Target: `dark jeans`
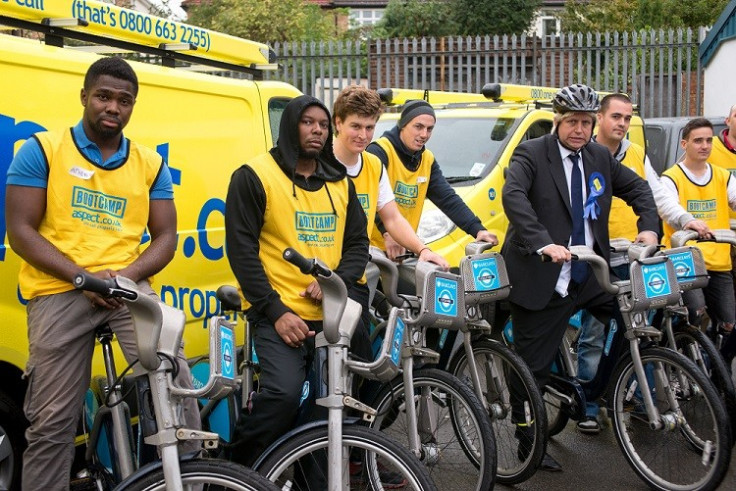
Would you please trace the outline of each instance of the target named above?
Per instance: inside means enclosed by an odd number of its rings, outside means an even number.
[[[536,311],[529,310],[514,303],[510,303],[515,349],[527,364],[534,375],[539,388],[543,388],[549,380],[551,368],[568,325],[569,319],[578,309],[586,308],[602,322],[607,324],[612,314],[615,302],[612,296],[602,291],[592,273],[582,285],[571,285],[568,295],[564,298],[555,292],[547,305],[542,310]],[[510,378],[510,387],[512,406],[512,420],[518,423],[524,421],[523,407],[520,403],[525,397],[525,391],[520,380],[512,374]]]
[[[233,442],[228,448],[231,460],[249,466],[274,442],[295,426],[301,398],[303,385],[314,356],[314,338],[308,338],[300,348],[293,348],[286,345],[267,318],[251,309],[246,316],[254,331],[254,344],[260,365],[259,392],[253,396],[251,412],[243,411],[234,429]],[[319,333],[322,329],[322,321],[306,321],[310,329]],[[312,406],[316,409],[309,419],[319,419],[318,406]]]

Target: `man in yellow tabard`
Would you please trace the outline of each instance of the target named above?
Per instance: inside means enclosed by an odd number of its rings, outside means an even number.
[[[399,210],[416,232],[420,220],[425,199],[430,200],[461,229],[478,240],[496,244],[498,241],[496,236],[485,229],[476,215],[467,206],[445,179],[433,154],[424,146],[430,138],[436,122],[434,110],[431,105],[422,100],[412,100],[405,104],[397,125],[367,147],[367,151],[377,156],[388,171],[388,175]],[[380,221],[371,233],[371,244],[385,250],[392,259],[404,253],[404,248],[394,240]]]
[[[20,292],[28,301],[29,356],[26,375],[28,383],[24,413],[31,424],[25,434],[29,444],[24,454],[22,483],[25,490],[68,489],[74,450],[74,439],[86,390],[89,386],[96,327],[107,323],[115,334],[128,362],[137,359],[137,346],[131,316],[122,302],[75,289],[71,281],[84,270],[104,279],[119,275],[136,281],[140,289],[155,297],[149,278],[164,268],[175,255],[177,226],[170,171],[160,155],[123,137],[122,131],[130,120],[138,91],[138,80],[132,68],[122,58],[110,57],[97,60],[88,69],[81,92],[82,120],[71,129],[38,133],[24,143],[9,167],[6,194],[7,233],[11,247],[23,259],[19,279]],[[196,400],[185,401],[185,416],[188,428],[201,427]],[[191,388],[191,376],[182,350],[179,355],[178,384]],[[141,251],[141,238],[147,226],[151,239],[146,251]]]
[[[400,212],[391,189],[387,173],[377,157],[365,151],[366,146],[372,141],[374,130],[382,110],[381,97],[374,91],[359,85],[350,85],[341,91],[336,100],[333,109],[333,119],[335,128],[334,151],[336,157],[344,166],[356,189],[357,194],[367,218],[368,236],[372,234],[376,215],[380,216],[381,221],[386,229],[400,245],[416,254],[419,259],[436,263],[445,269],[449,267],[447,261],[427,247],[416,234],[412,227]],[[354,334],[351,345],[351,353],[365,358],[371,356],[369,334],[370,313],[368,309],[373,292],[368,289],[375,289],[375,282],[367,281],[364,276],[351,290],[350,295],[363,306],[363,328]],[[377,275],[371,275],[370,280],[377,279]]]
[[[711,229],[729,229],[729,207],[736,210],[736,180],[728,170],[709,163],[713,141],[713,125],[705,118],[695,118],[687,123],[683,129],[681,145],[685,151],[684,160],[664,172],[662,182],[665,188],[673,195],[677,196],[682,206],[695,217],[697,224],[687,226],[698,231],[702,238],[711,238]],[[708,285],[701,290],[685,292],[683,298],[689,310],[691,323],[698,326],[697,317],[705,307],[714,328],[727,335],[733,330],[736,305],[734,294],[730,248],[729,244],[698,243],[697,247],[702,250],[709,276]],[[664,221],[665,243],[669,245],[671,236],[678,228],[678,224]],[[733,355],[726,342],[723,355],[729,360]]]
[[[230,452],[233,460],[249,465],[273,442],[292,428],[296,420],[304,380],[314,354],[314,336],[323,326],[322,294],[316,281],[282,258],[283,251],[290,246],[305,257],[318,257],[350,287],[362,277],[368,258],[368,243],[366,218],[352,183],[333,153],[330,113],[321,102],[311,96],[299,96],[288,103],[282,115],[278,141],[270,151],[255,158],[234,172],[227,195],[225,219],[226,243],[229,262],[246,300],[247,317],[255,335],[254,342],[260,365],[259,392],[252,397],[250,409],[243,412],[236,426]]]

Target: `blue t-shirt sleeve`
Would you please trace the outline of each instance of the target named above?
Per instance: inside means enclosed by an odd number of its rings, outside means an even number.
[[[169,200],[174,198],[172,178],[168,166],[164,161],[160,172],[155,181],[151,189],[149,196],[151,200]]]
[[[45,157],[38,142],[35,138],[29,138],[20,148],[11,162],[7,174],[7,184],[30,187],[47,188],[48,174],[48,165]]]

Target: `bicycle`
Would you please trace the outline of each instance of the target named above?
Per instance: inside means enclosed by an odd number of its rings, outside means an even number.
[[[314,373],[316,404],[327,408],[328,419],[299,426],[269,446],[254,464],[253,468],[282,489],[297,490],[322,490],[362,489],[378,490],[391,487],[381,482],[383,476],[390,474],[398,476],[401,489],[435,491],[436,487],[427,470],[414,455],[376,430],[355,424],[344,424],[343,417],[344,408],[349,407],[364,413],[364,418],[372,419],[376,411],[350,396],[351,372],[373,380],[390,379],[399,371],[399,349],[404,333],[400,328],[391,331],[379,356],[372,363],[349,359],[348,352],[351,337],[360,319],[361,306],[347,297],[347,290],[341,279],[317,259],[306,259],[291,248],[284,251],[284,258],[298,267],[302,273],[314,275],[323,291],[324,330],[316,336]],[[239,306],[230,289],[222,289],[221,299],[226,299],[225,308],[237,311]],[[243,378],[244,404],[252,387],[252,379],[247,369]],[[350,468],[358,466],[363,471],[357,476],[351,475]],[[248,360],[244,366],[253,367]],[[246,355],[252,352],[246,348]]]
[[[234,378],[233,339],[232,330],[216,322],[210,322],[210,352],[219,354],[211,366],[209,382],[199,390],[178,387],[174,384],[172,373],[177,368],[176,359],[180,346],[185,322],[184,313],[140,292],[135,282],[120,276],[105,280],[84,273],[74,278],[74,287],[125,301],[133,319],[138,349],[138,361],[132,366],[139,382],[149,382],[146,387],[138,390],[147,394],[145,407],[140,408],[139,415],[152,414],[155,421],[155,430],[144,438],[145,443],[155,446],[160,456],[159,461],[149,463],[136,469],[128,410],[123,398],[121,379],[116,372],[111,349],[112,333],[102,325],[98,330],[102,345],[107,377],[105,408],[97,414],[87,453],[93,489],[110,489],[113,484],[120,490],[162,490],[205,489],[209,488],[258,491],[273,490],[275,486],[254,471],[227,461],[201,457],[198,452],[180,455],[178,443],[188,441],[202,442],[205,450],[215,450],[218,440],[217,434],[183,428],[180,401],[188,397],[218,397],[232,390]],[[113,423],[111,436],[115,453],[112,473],[99,464],[95,452],[103,423],[107,418]]]
[[[726,364],[713,342],[704,332],[688,323],[688,310],[681,300],[678,305],[668,305],[664,307],[661,327],[663,334],[661,345],[673,349],[687,357],[707,375],[716,389],[730,418],[732,432],[736,429],[736,392]],[[709,278],[701,250],[695,247],[684,245],[689,241],[698,239],[698,232],[682,230],[675,233],[671,239],[672,248],[656,253],[667,255],[673,263],[680,291],[695,290],[706,286]],[[736,243],[736,234],[730,230],[715,230],[713,241]],[[631,244],[621,243],[619,247],[615,247],[612,240],[612,249],[624,250]],[[734,439],[732,434],[732,443],[736,443]]]
[[[465,256],[461,260],[459,270],[465,286],[464,300],[467,313],[466,321],[459,331],[463,336],[457,336],[453,344],[451,337],[453,333],[446,331],[442,335],[449,333],[444,346],[449,356],[442,356],[438,367],[451,373],[473,388],[476,395],[483,404],[490,418],[496,439],[497,457],[496,481],[503,484],[514,484],[525,481],[534,474],[540,465],[545,453],[545,429],[546,417],[543,399],[532,373],[520,356],[502,342],[491,337],[492,327],[482,314],[482,306],[504,300],[508,295],[510,287],[503,258],[500,254],[488,251],[494,246],[484,242],[472,242],[465,247]],[[515,376],[524,390],[520,400],[512,404],[509,382]],[[518,425],[531,429],[532,440],[524,443],[514,436]],[[513,416],[513,406],[522,408],[521,414]]]
[[[432,263],[418,262],[416,269],[417,296],[396,294],[399,272],[396,264],[377,248],[371,248],[371,261],[379,267],[385,295],[392,306],[385,322],[375,332],[400,326],[408,331],[401,350],[402,374],[387,384],[374,388],[373,393],[366,395],[365,402],[376,409],[377,417],[370,424],[400,441],[425,463],[440,489],[490,489],[494,484],[497,465],[495,439],[488,415],[481,402],[470,387],[448,372],[434,368],[416,367],[415,363],[430,364],[438,362],[439,354],[427,347],[426,335],[428,329],[441,328],[456,330],[465,327],[465,315],[463,285],[460,276],[439,270]]]
[[[628,463],[640,478],[654,489],[668,490],[713,489],[721,483],[727,470],[731,452],[731,436],[729,420],[722,403],[709,379],[693,362],[678,352],[658,346],[663,333],[650,325],[646,314],[650,309],[680,304],[680,292],[674,267],[667,255],[650,256],[657,247],[631,247],[629,251],[631,280],[610,283],[607,261],[585,246],[571,246],[573,259],[589,262],[601,287],[617,299],[629,349],[618,361],[608,385],[607,406],[612,416],[615,437]],[[578,418],[584,415],[585,395],[574,378],[574,364],[567,339],[563,339],[557,366],[562,373],[553,377],[546,398],[549,421],[555,421],[549,410],[555,410],[569,417]]]

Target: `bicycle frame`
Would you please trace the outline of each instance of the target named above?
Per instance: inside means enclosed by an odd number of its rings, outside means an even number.
[[[201,389],[186,389],[175,386],[171,372],[180,348],[185,321],[184,313],[147,295],[139,293],[136,283],[124,277],[112,278],[116,288],[108,288],[106,283],[88,275],[79,275],[75,280],[75,286],[80,289],[88,289],[105,294],[112,293],[126,301],[135,327],[139,364],[134,367],[133,375],[148,377],[155,418],[158,432],[143,439],[146,443],[158,447],[168,490],[182,490],[178,443],[188,440],[202,441],[205,449],[215,449],[218,443],[218,434],[184,428],[179,403],[183,398],[192,397],[222,397],[234,389],[234,368],[236,364],[233,332],[213,318],[210,324],[210,352],[220,354],[210,366],[210,379]],[[135,464],[125,435],[129,426],[122,404],[116,404],[111,409],[115,429],[113,435],[117,451],[116,461],[123,480],[135,474]],[[108,343],[105,359],[108,383],[114,392],[120,390],[115,385],[117,376]],[[117,403],[121,399],[111,394],[111,403]]]
[[[629,250],[631,261],[631,280],[610,283],[607,261],[585,246],[571,246],[570,251],[577,259],[590,263],[601,287],[607,292],[616,297],[626,329],[625,336],[629,342],[629,348],[637,379],[632,384],[630,397],[637,388],[641,394],[646,411],[650,427],[656,430],[664,429],[673,430],[683,423],[677,400],[663,374],[660,367],[655,367],[653,374],[647,374],[640,358],[640,346],[642,342],[661,340],[662,332],[650,325],[646,313],[650,308],[657,308],[680,304],[680,293],[674,267],[666,256],[650,256],[657,248],[652,246],[644,247],[633,246]],[[653,401],[649,380],[651,376],[656,383],[663,388],[671,410],[662,415]],[[647,284],[649,280],[654,281],[655,274],[658,281],[666,281],[667,289],[659,293],[649,289]]]

